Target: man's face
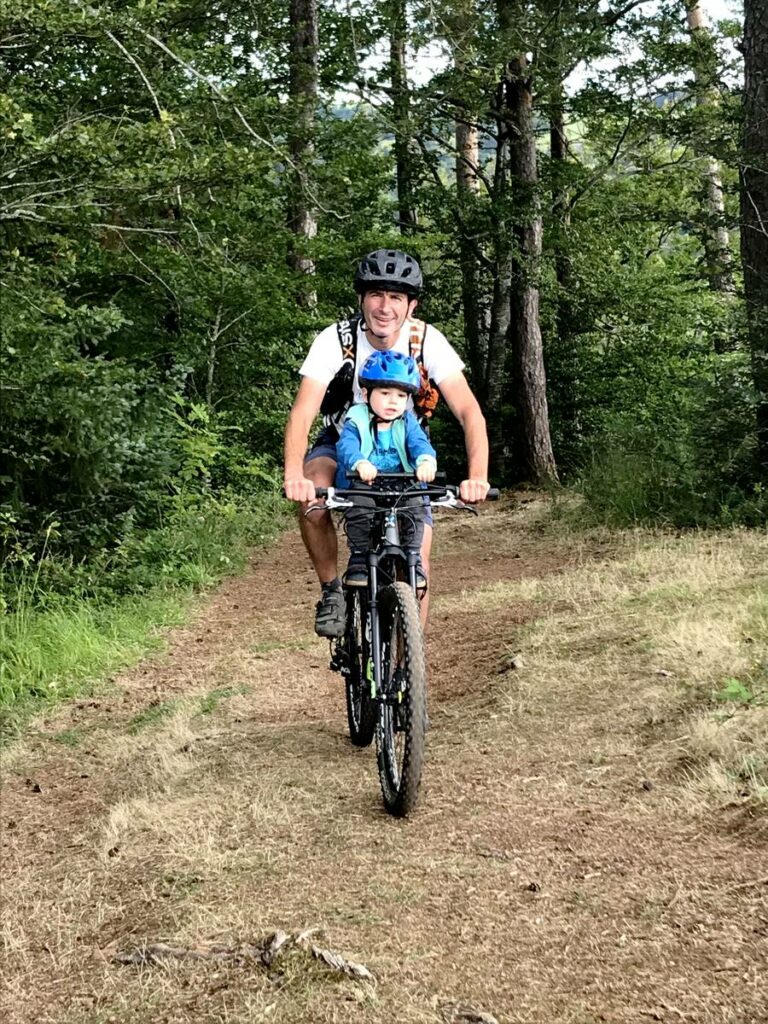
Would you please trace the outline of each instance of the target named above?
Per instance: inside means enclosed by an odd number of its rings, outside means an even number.
[[[416,307],[417,301],[402,293],[382,290],[370,290],[363,295],[360,301],[361,309],[369,332],[378,340],[385,343],[385,349],[394,345],[401,328]]]

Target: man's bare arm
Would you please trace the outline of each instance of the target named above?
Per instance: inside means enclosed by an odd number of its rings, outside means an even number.
[[[286,424],[284,450],[284,485],[287,497],[291,500],[307,502],[315,499],[314,483],[305,477],[303,465],[308,446],[309,432],[318,413],[328,385],[304,376]]]
[[[484,500],[489,488],[488,477],[488,461],[489,455],[487,434],[485,420],[477,400],[471,390],[463,373],[456,373],[440,381],[439,389],[452,412],[461,425],[464,433],[468,464],[468,478],[461,483],[460,495],[463,500],[473,502]]]

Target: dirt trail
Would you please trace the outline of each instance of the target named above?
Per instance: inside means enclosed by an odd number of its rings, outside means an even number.
[[[527,692],[524,667],[504,672],[504,655],[518,647],[536,608],[524,602],[478,613],[458,595],[498,580],[534,578],[611,556],[605,549],[557,541],[531,528],[531,508],[441,521],[437,540],[433,611],[428,644],[432,728],[420,809],[408,822],[390,820],[381,809],[373,753],[353,750],[346,738],[341,681],[327,671],[327,647],[310,632],[315,588],[295,534],[255,557],[248,574],[221,587],[191,626],[174,632],[167,653],[121,676],[105,694],[63,708],[40,724],[5,768],[2,807],[5,970],[3,1019],[11,1024],[272,1022],[466,1022],[496,1019],[501,1024],[640,1024],[644,1021],[755,1024],[768,1021],[766,845],[758,833],[683,813],[673,796],[677,781],[658,776],[640,702],[632,703],[632,674],[617,674],[613,692],[581,682]],[[260,942],[278,928],[294,933],[314,925],[324,930],[320,943],[368,966],[376,982],[349,979],[294,947],[270,969],[249,956],[169,960],[143,967],[115,964],[114,953],[160,942],[198,951]]]

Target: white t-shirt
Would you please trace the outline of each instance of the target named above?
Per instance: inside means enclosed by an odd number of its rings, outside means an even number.
[[[299,371],[301,375],[328,385],[343,365],[343,357],[336,324],[332,324],[316,336]],[[422,347],[422,359],[430,379],[439,387],[442,380],[453,374],[463,371],[465,365],[443,334],[431,325],[427,325]],[[358,382],[358,374],[363,364],[376,349],[372,347],[366,335],[362,320],[358,328],[354,382],[354,402],[359,403],[364,400]],[[392,349],[406,355],[410,355],[410,322],[406,320]]]

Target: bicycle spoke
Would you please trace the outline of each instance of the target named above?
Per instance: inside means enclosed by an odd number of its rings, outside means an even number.
[[[390,813],[399,816],[407,815],[415,805],[421,778],[425,741],[426,697],[426,671],[418,605],[412,590],[405,583],[397,583],[381,591],[382,635],[386,637],[382,646],[383,690],[376,733],[379,774],[385,806]]]
[[[353,744],[362,747],[370,745],[374,735],[376,720],[376,707],[371,691],[372,669],[368,640],[366,636],[366,620],[365,599],[358,588],[349,588],[347,592],[347,628],[344,642],[347,656],[346,692],[347,714],[350,737]]]

